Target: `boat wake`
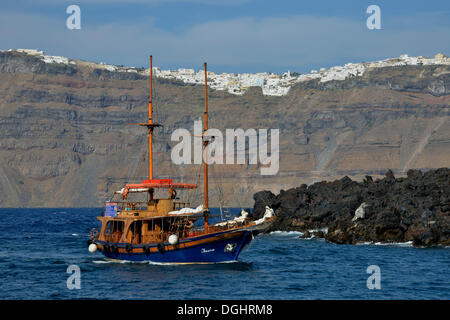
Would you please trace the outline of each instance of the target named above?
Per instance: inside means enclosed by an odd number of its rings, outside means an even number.
[[[138,261],[134,261],[120,260],[107,259],[103,260],[93,260],[92,262],[96,264],[132,264],[143,263],[145,262]]]
[[[109,259],[105,259],[103,260],[93,260],[92,262],[96,264],[145,264],[162,266],[166,266],[191,265],[208,265],[223,264],[227,264],[242,263],[242,262],[234,260],[229,261],[213,262],[191,262],[183,263],[179,262],[175,263],[169,262],[156,262],[148,260],[144,261],[137,261],[123,260]]]

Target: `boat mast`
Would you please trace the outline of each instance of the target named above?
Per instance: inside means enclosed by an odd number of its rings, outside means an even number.
[[[139,125],[147,127],[148,133],[148,153],[149,164],[148,162],[149,170],[149,181],[151,182],[153,179],[153,168],[152,145],[152,137],[154,128],[162,125],[153,122],[152,117],[152,102],[153,94],[152,81],[153,76],[152,59],[152,55],[150,55],[150,77],[149,81],[150,87],[150,93],[148,107],[148,122],[144,123],[137,124]],[[153,200],[153,188],[150,188],[149,191],[150,200]]]
[[[205,209],[208,209],[208,175],[207,156],[206,149],[208,142],[205,137],[206,137],[205,134],[208,129],[208,106],[207,85],[207,64],[205,61],[204,65],[205,81],[205,102],[204,123],[204,132],[203,136],[204,154],[204,203]]]
[[[203,149],[204,155],[203,159],[204,165],[204,207],[206,211],[205,220],[205,232],[208,232],[208,171],[207,158],[207,154],[206,150],[208,142],[205,135],[208,128],[208,107],[207,84],[207,64],[205,61],[204,65],[205,81],[205,104],[204,121],[203,144]]]
[[[152,118],[152,55],[150,55],[150,92],[148,108],[148,127],[147,125],[148,131],[148,139],[149,151],[148,149],[149,155],[149,179],[151,180],[153,179],[153,175],[152,154],[152,138],[153,128],[152,123],[153,125]]]

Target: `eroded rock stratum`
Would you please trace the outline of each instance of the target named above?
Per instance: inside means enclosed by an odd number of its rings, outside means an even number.
[[[280,129],[280,163],[278,175],[261,177],[259,165],[212,165],[210,171],[211,206],[252,206],[254,193],[263,190],[274,192],[324,180],[332,181],[347,176],[356,181],[362,181],[366,175],[381,177],[390,168],[397,177],[405,176],[409,168],[426,170],[450,166],[450,67],[446,65],[416,65],[391,67],[369,70],[362,75],[339,81],[322,82],[315,80],[295,84],[285,96],[264,96],[259,88],[250,88],[244,95],[238,96],[222,91],[209,90],[209,127],[218,129],[253,128]],[[146,177],[146,133],[142,128],[127,124],[145,121],[147,116],[148,78],[140,74],[99,69],[90,63],[68,64],[46,63],[35,57],[20,52],[1,52],[0,57],[0,193],[0,207],[51,206],[100,206],[102,201],[125,182],[136,181]],[[201,168],[197,165],[174,166],[169,155],[176,142],[170,142],[170,135],[177,127],[192,130],[194,121],[203,116],[203,86],[156,78],[154,82],[154,120],[165,126],[155,130],[154,153],[155,177],[170,178],[182,182],[201,183]],[[188,200],[201,199],[201,192],[194,193]]]

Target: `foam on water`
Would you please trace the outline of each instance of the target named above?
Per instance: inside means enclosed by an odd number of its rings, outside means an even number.
[[[239,262],[234,260],[230,261],[217,262],[205,263],[201,262],[193,263],[178,263],[160,262],[156,262],[148,260],[142,261],[135,261],[123,260],[109,259],[105,258],[104,260],[93,260],[92,262],[96,264],[145,264],[161,266],[168,266],[189,265],[204,265],[224,264],[237,263]]]
[[[316,237],[313,235],[315,234],[311,235],[311,237],[307,238],[299,238],[302,240],[312,240],[325,241],[325,239],[323,238]]]
[[[308,230],[310,233],[323,232],[325,234],[329,233],[328,232],[328,227],[323,227],[325,228],[314,229]]]
[[[304,234],[303,232],[297,231],[273,231],[269,233],[270,235],[285,236],[300,236]]]
[[[115,261],[97,260],[93,260],[92,262],[96,264],[105,264],[114,263]]]
[[[413,241],[401,242],[376,242],[367,241],[363,242],[359,242],[354,245],[362,246],[365,245],[371,246],[369,245],[381,246],[385,246],[404,247],[414,247],[413,245]]]
[[[147,261],[133,261],[123,260],[109,259],[105,258],[104,260],[93,260],[92,262],[96,264],[144,264],[149,262]]]
[[[238,261],[234,260],[230,261],[214,262],[202,262],[182,263],[174,263],[162,262],[144,261],[144,263],[147,263],[151,265],[168,266],[172,266],[191,265],[208,265],[223,264],[238,263]]]
[[[354,245],[371,245],[374,243],[370,242],[359,242]]]
[[[407,247],[413,247],[413,241],[408,241],[406,242],[378,242],[374,243],[374,245],[381,246],[390,246]]]

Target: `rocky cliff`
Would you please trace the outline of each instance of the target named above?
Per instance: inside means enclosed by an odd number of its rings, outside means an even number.
[[[285,97],[263,96],[260,88],[251,88],[242,97],[211,89],[209,95],[210,127],[222,130],[226,128],[280,128],[280,170],[276,176],[260,176],[259,165],[213,165],[210,171],[212,205],[249,206],[253,203],[252,195],[261,189],[275,192],[305,183],[349,177],[359,181],[369,174],[376,178],[390,169],[399,177],[412,168],[425,170],[450,166],[450,67],[445,65],[399,66],[368,70],[361,76],[323,83],[313,80],[296,84]],[[108,71],[88,62],[79,61],[73,64],[47,63],[34,56],[14,51],[0,53],[0,192],[0,206],[16,207],[33,206],[97,206],[126,181],[138,181],[146,176],[146,134],[143,128],[127,124],[145,121],[148,101],[148,77],[137,73]],[[187,198],[193,201],[201,197],[201,168],[197,165],[176,166],[171,162],[170,152],[176,142],[170,142],[170,135],[177,128],[186,128],[192,131],[193,121],[203,116],[203,86],[156,78],[154,82],[154,120],[165,125],[155,130],[155,177],[171,177],[178,181],[200,183],[199,191]]]

